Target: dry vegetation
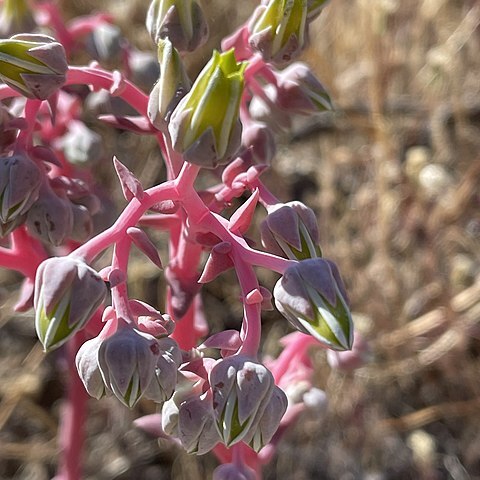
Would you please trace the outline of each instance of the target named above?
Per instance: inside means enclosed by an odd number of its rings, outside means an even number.
[[[283,142],[274,169],[266,180],[276,187],[282,200],[303,199],[318,212],[324,253],[339,263],[348,287],[358,329],[372,346],[372,362],[349,376],[329,370],[323,351],[314,353],[317,369],[316,384],[327,391],[330,405],[322,417],[307,415],[288,433],[274,462],[264,471],[268,480],[333,480],[480,479],[480,90],[480,4],[475,0],[333,0],[311,32],[311,46],[305,57],[328,87],[339,110],[296,125],[294,134]],[[13,291],[19,280],[15,275],[2,273],[0,288],[0,478],[43,480],[51,476],[55,461],[55,435],[62,394],[62,354],[44,357],[34,339],[31,315],[12,317]],[[216,463],[211,457],[193,458],[166,444],[159,444],[131,428],[130,420],[153,409],[147,402],[131,413],[112,400],[91,401],[85,466],[87,479],[179,479],[208,478]],[[233,275],[209,286],[204,296],[212,325],[236,326],[240,320]],[[148,1],[103,2],[123,23],[125,33],[146,48],[147,40],[140,27]],[[139,262],[133,269],[135,294],[157,303],[162,298],[163,278]],[[208,0],[202,3],[210,10],[211,25],[216,35],[210,47],[226,32],[233,2]],[[276,353],[275,341],[289,329],[277,313],[265,317],[266,351]],[[146,185],[153,182],[158,154],[147,151],[153,144],[142,142],[143,156],[134,163]],[[135,150],[141,145],[137,138],[128,135],[110,142]],[[255,1],[237,2],[237,24],[245,18]],[[77,12],[99,7],[99,2],[75,2]],[[262,273],[262,281],[272,282],[274,278]],[[139,25],[132,31],[132,18]],[[71,2],[64,2],[72,13]],[[190,64],[193,71],[201,64]]]

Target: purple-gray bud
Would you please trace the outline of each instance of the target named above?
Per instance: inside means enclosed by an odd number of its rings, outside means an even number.
[[[270,165],[271,161],[274,157],[276,152],[276,145],[274,135],[271,129],[264,122],[252,122],[246,127],[244,127],[242,134],[242,145],[251,151],[253,161],[257,164],[261,164]]]
[[[36,24],[26,0],[4,0],[0,7],[0,37],[8,37],[16,33],[31,31],[36,27]]]
[[[262,245],[266,248],[268,252],[281,256],[286,255],[289,259],[296,260],[300,260],[322,256],[319,244],[319,236],[317,223],[314,211],[301,202],[297,201],[293,201],[283,204],[278,204],[268,207],[268,215],[262,223],[260,228],[261,232]]]
[[[56,246],[60,245],[71,235],[73,228],[73,213],[70,201],[66,198],[62,198],[52,191],[50,187],[43,185],[40,191],[39,197],[29,210],[27,216],[26,224],[30,233],[44,241]]]
[[[103,339],[99,337],[96,337],[87,341],[81,346],[76,356],[75,362],[78,374],[84,385],[89,395],[97,399],[102,398],[106,393],[106,388],[102,378],[98,362],[98,352]]]
[[[203,44],[208,39],[208,24],[204,14],[199,4],[193,0],[153,0],[150,5],[147,13],[146,22],[146,27],[155,44],[159,44],[160,40],[168,38],[177,50],[181,52],[193,51]]]
[[[67,256],[50,258],[41,263],[36,272],[34,304],[35,310],[35,325],[38,337],[46,351],[59,347],[85,326],[104,299],[107,292],[105,284],[96,271],[81,260]]]
[[[294,114],[302,114],[306,115],[333,109],[333,106],[329,94],[308,66],[304,63],[296,62],[277,74],[277,93],[276,100],[278,105],[283,109]]]
[[[202,455],[208,452],[218,444],[221,440],[215,424],[215,418],[210,399],[205,394],[201,396],[189,398],[180,405],[178,413],[178,437],[188,453],[194,453],[198,455]]]
[[[250,432],[243,440],[250,445],[252,449],[258,452],[270,441],[277,430],[281,420],[286,411],[288,404],[288,399],[284,392],[277,386],[275,386],[270,399],[267,404],[263,414],[256,425],[252,428]]]
[[[174,392],[177,380],[177,372],[181,362],[181,353],[177,343],[172,339],[167,337],[158,340],[158,346],[160,351],[155,368],[155,373],[150,384],[144,393],[144,396],[158,403],[162,403],[171,398]]]
[[[0,158],[0,223],[5,224],[10,223],[27,212],[38,197],[40,188],[42,181],[42,172],[32,160],[25,155],[17,154],[12,156]]]
[[[333,262],[320,258],[314,258],[300,261],[287,268],[283,276],[278,281],[273,292],[277,308],[297,330],[311,335],[329,348],[336,350],[347,350],[351,348],[353,341],[353,324],[350,311],[347,304],[347,296],[337,268]]]
[[[260,420],[271,398],[275,386],[272,374],[266,367],[246,357],[234,355],[219,361],[210,372],[209,380],[213,394],[213,408],[215,413],[217,428],[224,444],[228,447],[254,434]]]
[[[147,390],[155,374],[155,370],[160,352],[157,340],[151,335],[139,331],[126,325],[121,325],[117,332],[103,341],[98,351],[98,362],[104,383],[125,406],[132,408]]]

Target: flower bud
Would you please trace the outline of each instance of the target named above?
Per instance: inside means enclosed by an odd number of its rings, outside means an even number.
[[[155,374],[155,367],[161,352],[156,339],[152,336],[125,325],[120,327],[117,332],[103,341],[98,351],[98,362],[102,377],[105,384],[123,404],[131,409],[147,390]]]
[[[301,260],[287,269],[274,288],[275,303],[278,309],[290,322],[294,327],[300,331],[311,335],[329,348],[336,350],[347,350],[351,348],[353,341],[353,325],[351,316],[347,303],[346,293],[337,268],[333,262],[320,258]]]
[[[274,387],[274,380],[270,371],[264,366],[245,357],[233,355],[218,362],[210,372],[209,380],[213,394],[213,408],[215,413],[217,429],[224,443],[228,447],[244,439],[258,424],[271,398]]]
[[[162,39],[169,38],[176,49],[182,52],[193,51],[204,43],[208,37],[208,25],[204,14],[198,3],[192,0],[153,0],[148,10],[146,20],[146,27],[155,44],[158,44]]]
[[[160,66],[160,77],[150,93],[148,105],[148,116],[153,125],[160,130],[165,130],[171,114],[180,101],[190,89],[191,84],[186,72],[181,58],[169,39],[159,40],[158,47],[158,59]]]
[[[261,233],[262,245],[271,253],[281,256],[284,254],[290,259],[295,260],[300,260],[322,256],[319,244],[319,236],[317,223],[314,211],[301,202],[297,201],[293,201],[285,204],[276,204],[268,208],[268,215],[261,225]]]
[[[26,156],[19,154],[13,156],[0,158],[0,223],[5,224],[10,223],[27,212],[38,197],[42,179],[42,173],[35,163]]]
[[[274,136],[272,131],[265,123],[257,122],[253,122],[243,129],[242,136],[242,145],[250,150],[252,154],[252,160],[257,164],[270,165],[271,161],[274,157],[276,152],[276,145]]]
[[[217,444],[221,441],[215,425],[215,419],[211,403],[207,397],[204,395],[199,397],[193,397],[187,400],[180,405],[178,413],[178,437],[188,453],[194,453],[198,455],[202,455],[208,452]]]
[[[106,391],[98,363],[98,352],[103,339],[98,337],[96,337],[87,341],[82,345],[77,353],[75,361],[76,366],[79,376],[83,383],[88,394],[96,399],[100,399],[105,395]]]
[[[281,108],[293,113],[309,115],[308,114],[320,112],[327,110],[333,110],[333,106],[327,92],[308,66],[299,62],[292,64],[277,75],[277,94],[276,99],[277,103]]]
[[[84,327],[106,295],[106,286],[96,271],[80,260],[68,256],[50,258],[41,263],[37,270],[35,285],[34,305],[36,314],[35,323],[37,334],[46,351],[56,348],[64,343],[75,333]]]
[[[150,89],[153,84],[155,83],[159,76],[160,71],[157,57],[154,53],[149,51],[147,52],[134,49],[130,49],[128,57],[128,65],[131,72],[131,79],[135,84],[143,89]]]
[[[66,80],[66,73],[68,68],[65,51],[62,45],[54,39],[45,35],[29,34],[20,34],[4,40],[0,40],[0,79],[12,88],[29,98],[46,99],[64,84]]]
[[[167,338],[161,338],[158,343],[160,353],[158,357],[153,378],[149,386],[145,391],[144,396],[158,403],[162,403],[171,398],[175,389],[177,378],[177,370],[181,363],[181,354],[178,345],[173,339]]]
[[[3,4],[0,7],[0,37],[8,37],[16,33],[34,30],[35,26],[35,22],[27,4],[26,0],[4,0]]]
[[[7,150],[16,140],[18,130],[18,126],[14,124],[19,120],[14,118],[6,107],[2,104],[0,104],[0,154]]]
[[[224,53],[214,52],[212,58],[199,75],[191,90],[180,102],[172,114],[169,126],[169,130],[175,150],[183,154],[185,161],[209,168],[214,168],[219,164],[228,162],[239,149],[241,141],[241,124],[239,118],[239,107],[244,85],[244,71],[247,63],[237,63],[234,54],[233,50]]]
[[[84,242],[92,236],[93,230],[93,223],[91,215],[88,209],[84,206],[71,203],[71,207],[73,216],[73,226],[70,238],[78,242]]]
[[[250,46],[261,53],[265,61],[280,64],[289,62],[301,52],[305,45],[307,40],[307,0],[270,0],[267,5],[262,5],[258,7],[249,26],[251,34],[249,40]]]
[[[281,420],[286,411],[288,405],[288,401],[285,394],[279,387],[275,386],[270,399],[267,404],[263,414],[260,418],[255,428],[252,429],[248,437],[244,438],[244,441],[250,445],[252,449],[258,452],[270,441],[277,430]]]
[[[38,199],[32,206],[28,212],[26,223],[30,233],[36,236],[42,240],[56,246],[60,245],[71,235],[73,228],[73,213],[70,201],[59,196],[50,189],[44,186],[40,191],[40,195]]]

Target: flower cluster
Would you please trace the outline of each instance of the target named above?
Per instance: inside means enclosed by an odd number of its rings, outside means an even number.
[[[291,61],[307,46],[309,24],[319,15],[327,2],[306,0],[264,0],[248,21],[216,49],[197,78],[190,78],[183,59],[204,44],[208,36],[208,22],[199,2],[192,0],[152,0],[145,24],[154,44],[153,52],[141,52],[132,47],[106,13],[83,17],[65,25],[53,1],[34,2],[36,13],[25,0],[5,1],[1,13],[8,38],[0,39],[0,144],[0,266],[19,271],[25,278],[18,309],[34,307],[36,332],[46,352],[71,344],[69,362],[73,363],[87,393],[97,399],[111,394],[129,409],[145,398],[160,405],[161,414],[137,422],[144,428],[177,440],[188,452],[201,455],[213,450],[222,463],[213,478],[259,478],[260,465],[270,459],[285,428],[306,408],[324,408],[324,393],[312,385],[312,367],[307,351],[314,344],[340,353],[353,347],[353,326],[346,291],[336,264],[323,257],[315,212],[299,201],[281,202],[263,184],[261,175],[275,159],[277,133],[288,128],[294,115],[311,115],[333,108],[327,91],[306,64]],[[116,173],[127,204],[111,225],[94,166],[105,161],[102,137],[85,123],[86,112],[97,114],[105,124],[156,138],[166,165],[166,179],[146,190],[132,172],[114,156],[112,171]],[[129,296],[128,268],[130,251],[133,245],[162,270],[158,244],[151,239],[146,228],[168,232],[170,250],[164,273],[168,287],[166,307],[156,307]],[[242,295],[243,316],[241,331],[226,330],[209,336],[209,313],[203,311],[201,287],[232,267],[236,272]],[[261,312],[275,307],[297,331],[281,340],[285,348],[277,359],[260,360]],[[259,229],[262,248],[253,248],[246,237],[261,206],[266,215]],[[260,283],[253,267],[263,267],[280,275],[273,291]],[[213,170],[220,183],[201,191],[195,181],[206,170]],[[89,66],[71,66],[72,53],[81,50],[92,55]],[[80,453],[71,454],[58,478],[74,478],[72,454],[79,463]],[[38,20],[52,35],[19,33],[16,28],[35,27]],[[66,418],[62,441],[76,445],[71,419]],[[98,255],[109,252],[106,268],[98,269],[95,263]],[[240,205],[228,219],[225,213],[236,198]],[[350,364],[360,365],[365,341]],[[345,366],[338,355],[329,361]],[[108,70],[111,63],[120,63],[120,69]],[[73,405],[66,415],[77,415]]]

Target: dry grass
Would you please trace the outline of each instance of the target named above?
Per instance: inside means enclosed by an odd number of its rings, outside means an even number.
[[[322,418],[306,414],[287,435],[274,462],[264,471],[267,479],[291,480],[330,479],[335,480],[480,479],[480,326],[480,55],[480,6],[476,0],[333,0],[311,32],[311,46],[305,57],[329,89],[339,112],[306,122],[300,121],[291,139],[283,144],[269,180],[284,201],[296,197],[318,211],[324,253],[338,262],[348,287],[358,329],[372,343],[372,361],[354,374],[346,375],[331,371],[322,352],[315,353],[317,382],[329,395],[329,409]],[[59,355],[43,359],[34,343],[30,317],[10,318],[11,292],[17,277],[3,276],[0,287],[4,305],[0,317],[0,478],[37,479],[49,478],[55,461],[54,434],[62,388],[57,373],[63,362]],[[209,456],[197,459],[131,430],[129,421],[140,412],[129,413],[112,401],[92,402],[88,428],[90,437],[85,465],[90,479],[178,479],[207,478],[216,464]],[[221,323],[239,310],[227,288],[228,280],[208,287],[205,299],[214,322]],[[127,26],[142,22],[146,2],[116,1],[112,10]],[[224,17],[232,2],[205,1],[216,35],[228,31]],[[276,313],[264,319],[269,336],[265,348],[274,351],[274,340],[289,329]],[[158,301],[162,280],[148,271],[148,280],[142,280],[150,301]],[[245,18],[254,2],[237,2],[239,18]],[[84,0],[75,7],[85,12],[99,3]],[[135,29],[135,42],[147,46],[147,37]],[[145,278],[145,266],[134,267],[138,278]],[[143,403],[138,410],[147,414],[153,407]],[[149,176],[148,162],[142,160],[140,168]],[[263,273],[265,282],[273,280]]]

